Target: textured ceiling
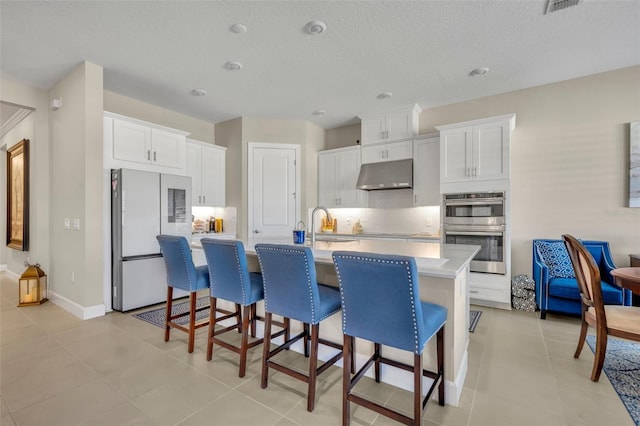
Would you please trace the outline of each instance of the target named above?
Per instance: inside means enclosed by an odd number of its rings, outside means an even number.
[[[580,5],[545,15],[547,0],[418,1],[331,1],[96,1],[1,1],[0,6],[0,76],[47,90],[84,59],[104,67],[104,89],[211,122],[218,122],[241,116],[309,120],[326,129],[356,122],[356,116],[417,102],[424,108],[486,96],[640,64],[640,1],[609,1],[581,0]],[[316,18],[327,23],[327,31],[319,36],[305,33],[305,24]],[[240,61],[245,67],[234,73],[223,68],[226,61]],[[468,77],[472,69],[485,66],[492,69],[485,77]],[[241,35],[230,31],[231,24],[243,23],[249,30]],[[207,90],[208,96],[196,97],[189,94],[194,88]],[[394,97],[379,101],[377,94],[388,90]],[[324,116],[312,115],[314,110],[326,110]]]

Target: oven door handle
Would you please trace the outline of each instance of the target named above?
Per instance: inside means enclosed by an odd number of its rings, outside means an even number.
[[[504,204],[504,200],[481,200],[475,199],[477,200],[445,200],[445,206],[472,205],[470,206],[477,205],[499,205]]]
[[[445,231],[445,236],[449,235],[468,236],[503,236],[505,232],[497,232],[475,231]]]

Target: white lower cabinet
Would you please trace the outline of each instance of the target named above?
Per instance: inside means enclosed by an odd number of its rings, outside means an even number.
[[[416,137],[413,142],[413,178],[414,206],[438,206],[441,204],[440,185],[440,177],[439,136],[436,134]]]
[[[186,174],[192,178],[192,202],[194,206],[203,206],[220,207],[225,206],[225,170],[226,148],[210,144],[192,140],[188,140],[186,151]]]
[[[495,307],[505,309],[511,309],[511,291],[510,278],[509,274],[503,275],[496,274],[478,273],[471,272],[469,275],[469,282],[468,282],[470,302],[477,305]]]
[[[361,153],[359,147],[350,147],[324,151],[318,153],[318,203],[326,207],[367,207],[367,195],[366,191],[356,189],[356,186],[361,164]]]
[[[362,164],[408,159],[412,158],[413,154],[412,140],[404,141],[366,146],[362,148]]]

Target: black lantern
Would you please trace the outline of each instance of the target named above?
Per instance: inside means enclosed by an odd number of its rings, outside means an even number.
[[[19,279],[19,302],[18,307],[24,306],[39,305],[47,301],[47,276],[40,268],[40,264],[31,265],[25,262],[27,268]]]

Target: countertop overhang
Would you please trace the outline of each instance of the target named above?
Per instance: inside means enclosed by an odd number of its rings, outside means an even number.
[[[359,240],[345,239],[338,241],[325,241],[317,240],[312,246],[308,240],[304,245],[311,248],[316,262],[321,263],[332,264],[332,252],[340,250],[411,256],[416,259],[419,274],[422,275],[454,279],[467,268],[470,262],[479,250],[481,246],[454,244],[444,244],[432,242],[411,242],[392,240],[383,240],[365,239]],[[263,237],[243,240],[246,253],[250,255],[255,255],[255,245],[261,243],[293,245],[291,237]],[[195,248],[202,248],[196,241],[191,245]]]

